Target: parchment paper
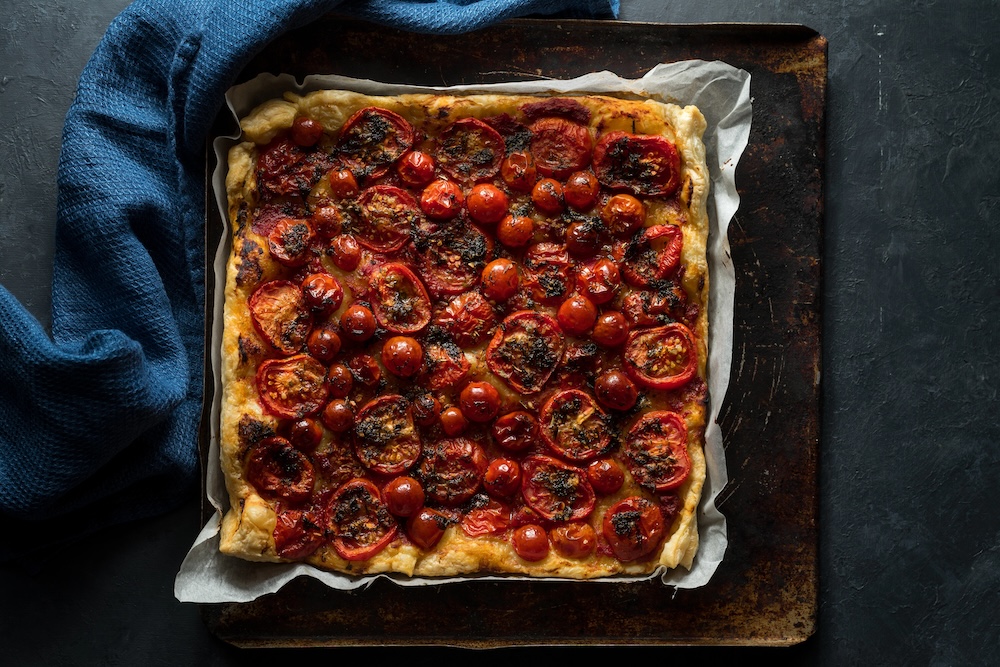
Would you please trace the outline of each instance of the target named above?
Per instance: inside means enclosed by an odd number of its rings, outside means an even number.
[[[289,91],[303,93],[321,89],[344,89],[375,95],[418,93],[625,93],[682,105],[695,104],[708,120],[704,138],[711,183],[709,202],[710,233],[708,251],[710,277],[708,387],[709,411],[705,451],[708,471],[698,515],[700,546],[690,571],[680,568],[653,573],[667,588],[691,588],[705,586],[721,563],[728,545],[726,519],[715,506],[715,499],[728,481],[721,430],[716,422],[728,387],[731,367],[735,274],[726,230],[740,203],[735,184],[735,170],[748,141],[752,115],[749,73],[721,62],[687,61],[658,65],[640,79],[624,79],[610,72],[596,72],[571,80],[542,79],[528,82],[431,88],[392,84],[335,76],[310,76],[300,83],[288,75],[262,75],[227,92],[227,103],[233,115],[233,136],[216,138],[214,146],[219,165],[212,179],[221,218],[228,221],[225,180],[228,149],[238,140],[238,120],[259,104]],[[218,549],[221,518],[228,507],[228,496],[219,463],[218,420],[221,390],[218,379],[225,272],[231,232],[226,229],[215,259],[216,298],[213,337],[210,347],[216,383],[214,395],[206,487],[207,496],[217,510],[196,538],[175,579],[175,596],[179,601],[202,603],[245,602],[278,590],[296,576],[311,576],[336,589],[348,590],[366,586],[379,577],[387,577],[404,586],[465,582],[469,578],[431,579],[386,575],[355,577],[322,571],[308,565],[256,563],[221,554]],[[651,577],[608,577],[589,582],[644,580]],[[517,576],[482,576],[492,580],[523,580]]]

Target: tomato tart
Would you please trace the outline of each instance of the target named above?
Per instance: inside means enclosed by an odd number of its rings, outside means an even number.
[[[298,562],[349,575],[384,573],[420,577],[503,575],[580,579],[648,575],[662,568],[690,568],[698,547],[697,511],[705,477],[706,363],[708,335],[707,197],[709,185],[702,137],[706,122],[697,108],[599,95],[560,96],[420,94],[381,96],[326,90],[267,101],[241,120],[242,137],[229,153],[226,185],[232,248],[227,267],[221,359],[221,462],[231,503],[222,520],[221,551],[253,561]]]

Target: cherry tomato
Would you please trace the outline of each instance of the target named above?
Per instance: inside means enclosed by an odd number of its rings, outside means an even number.
[[[321,206],[314,211],[310,219],[311,226],[316,234],[323,239],[328,240],[333,238],[341,233],[343,226],[344,217],[339,208],[335,206]]]
[[[488,303],[481,293],[474,291],[470,291],[453,298],[435,319],[435,323],[449,333],[458,345],[464,347],[473,347],[483,340],[497,323],[497,319],[492,306]],[[488,272],[492,262],[484,271],[484,275]]]
[[[625,437],[621,452],[625,464],[636,481],[642,486],[658,492],[669,491],[680,486],[689,476],[691,464],[687,451],[687,427],[682,417],[676,413],[668,411],[654,411],[645,414],[630,428]]]
[[[332,536],[332,544],[337,553],[347,561],[359,561],[366,560],[379,552],[397,536],[398,525],[383,501],[376,486],[370,480],[358,478],[347,482],[336,491],[331,500],[328,528]]]
[[[645,207],[638,199],[631,195],[625,194],[616,194],[610,198],[601,210],[600,216],[606,227],[613,235],[628,237],[644,224],[646,214]]]
[[[423,348],[416,339],[406,336],[395,336],[387,340],[383,345],[381,355],[382,362],[388,371],[397,377],[406,378],[413,376],[420,370],[423,362]]]
[[[300,146],[306,147],[310,147],[316,144],[322,136],[324,129],[321,123],[317,121],[303,116],[299,116],[294,119],[292,126],[290,130],[290,135],[293,141]]]
[[[329,388],[330,395],[336,398],[344,398],[348,396],[354,385],[354,379],[353,374],[346,364],[341,363],[331,366],[327,374],[326,381]]]
[[[412,147],[415,133],[412,126],[399,115],[389,110],[373,107],[368,107],[358,111],[345,122],[334,151],[335,158],[356,176],[374,180],[386,174],[391,165]]]
[[[410,476],[400,476],[392,479],[384,486],[382,494],[389,511],[396,516],[407,517],[413,516],[422,508],[425,497],[424,491],[419,481]]]
[[[516,553],[525,560],[532,561],[538,561],[543,559],[549,554],[549,544],[547,534],[541,526],[530,524],[515,529],[511,537],[512,544]]]
[[[405,265],[397,263],[389,263],[378,267],[371,273],[369,281],[371,292],[372,309],[378,324],[390,332],[402,334],[412,334],[421,330],[430,322],[431,314],[430,299],[421,280]]]
[[[446,435],[453,437],[461,435],[468,429],[469,421],[459,407],[455,406],[450,406],[443,409],[440,414],[440,420],[442,428]]]
[[[361,259],[361,247],[357,240],[353,235],[347,234],[342,234],[332,239],[327,253],[331,258],[335,266],[344,271],[353,271],[359,266]]]
[[[410,187],[422,187],[433,181],[435,170],[435,163],[433,157],[421,151],[413,150],[402,156],[396,168],[401,180]]]
[[[358,411],[354,432],[354,449],[358,458],[366,468],[380,474],[392,475],[404,472],[415,464],[421,452],[421,441],[409,408],[409,401],[400,395],[386,394],[369,401]]]
[[[291,502],[303,502],[311,495],[315,478],[314,469],[307,456],[298,450],[282,437],[270,437],[262,440],[251,449],[247,456],[245,469],[247,479],[262,497],[269,499],[281,498]]]
[[[580,522],[574,522],[554,527],[550,533],[552,543],[556,551],[567,558],[580,559],[590,556],[596,549],[597,540],[595,531],[589,524]]]
[[[629,331],[629,325],[624,315],[618,311],[608,311],[599,315],[591,332],[591,339],[598,344],[607,348],[617,347],[626,341]]]
[[[311,273],[301,283],[305,303],[314,311],[321,314],[328,314],[340,307],[344,294],[343,288],[335,277],[328,273]]]
[[[507,214],[509,202],[506,194],[494,185],[487,183],[480,183],[472,187],[467,198],[466,205],[470,215],[474,221],[484,224],[494,224],[500,222]]]
[[[487,261],[492,257],[493,242],[472,224],[446,224],[430,223],[420,228],[414,239],[418,269],[429,291],[435,296],[460,294],[475,286]]]
[[[310,355],[323,362],[329,362],[337,355],[342,346],[342,342],[336,330],[329,326],[324,326],[315,329],[311,332],[307,340],[306,346]]]
[[[312,254],[310,250],[315,240],[315,235],[309,222],[305,219],[289,218],[279,220],[268,236],[268,246],[271,256],[278,262],[286,266],[293,267],[301,266],[308,262]]]
[[[483,292],[489,299],[500,302],[505,301],[513,296],[517,292],[519,285],[519,276],[517,266],[510,259],[500,258],[488,263],[482,273]]]
[[[667,285],[659,286],[657,291],[633,291],[627,294],[622,302],[622,312],[630,324],[635,327],[667,324],[683,318],[688,309],[687,299],[682,287],[674,281]]]
[[[432,182],[423,189],[420,199],[420,209],[429,217],[436,220],[449,220],[458,216],[465,203],[465,197],[460,187],[453,181],[440,179]]]
[[[638,392],[635,385],[626,374],[618,370],[609,370],[601,374],[595,381],[595,396],[600,404],[613,410],[624,411],[630,410],[636,403],[638,396]]]
[[[602,243],[598,224],[590,220],[585,221],[575,221],[569,224],[565,233],[565,239],[567,250],[576,257],[590,257],[594,255],[600,250]]]
[[[658,547],[665,533],[662,514],[657,506],[644,498],[632,496],[618,502],[608,509],[604,516],[602,524],[602,532],[616,558],[625,562],[636,560],[652,554]]]
[[[489,369],[512,388],[524,395],[539,392],[552,374],[562,357],[564,346],[563,335],[556,321],[548,315],[532,311],[518,311],[505,318],[487,348],[485,358]]]
[[[331,171],[328,178],[332,194],[339,199],[344,199],[356,197],[360,192],[357,180],[352,172],[348,169],[338,169]]]
[[[531,455],[522,460],[522,495],[530,508],[544,519],[558,521],[582,520],[592,513],[595,505],[595,493],[588,480],[585,471],[546,455]]]
[[[504,245],[511,248],[519,248],[525,246],[532,240],[534,233],[534,222],[530,217],[526,216],[512,214],[507,216],[498,224],[496,232],[498,240]]]
[[[521,472],[519,464],[515,460],[504,458],[496,458],[489,463],[484,478],[484,486],[491,495],[503,497],[509,497],[521,489]]]
[[[471,365],[460,347],[451,342],[444,342],[424,341],[425,356],[426,384],[428,388],[435,391],[449,388],[464,382],[471,369]]]
[[[443,130],[439,136],[435,156],[441,168],[456,180],[466,183],[470,183],[489,179],[497,174],[506,151],[503,137],[494,129],[481,120],[472,117],[459,119]]]
[[[438,421],[442,408],[439,400],[429,393],[424,393],[417,396],[412,403],[411,410],[414,419],[417,424],[421,426],[428,427],[434,425]]]
[[[565,208],[564,195],[562,185],[556,180],[552,178],[544,178],[536,182],[532,190],[532,201],[537,209],[543,213],[549,215],[557,215],[563,212]]]
[[[493,498],[488,498],[484,504],[476,502],[474,507],[468,510],[461,519],[461,527],[464,533],[472,538],[484,535],[495,535],[503,532],[511,525],[511,510],[507,505]]]
[[[406,526],[406,531],[409,538],[415,545],[425,550],[431,550],[442,537],[449,523],[449,519],[440,511],[424,507],[408,519]]]
[[[253,325],[259,336],[281,354],[290,355],[298,351],[306,341],[312,327],[312,317],[308,309],[300,286],[290,281],[276,280],[264,283],[255,290],[248,300],[248,304]]]
[[[362,304],[355,303],[348,307],[342,314],[340,320],[340,336],[354,342],[362,342],[371,338],[374,334],[377,326],[375,318],[371,310]]]
[[[323,434],[323,429],[321,424],[314,419],[308,418],[302,418],[286,423],[283,429],[284,434],[287,440],[299,450],[312,452],[320,444]]]
[[[377,252],[388,253],[400,250],[410,239],[410,230],[419,217],[419,208],[417,202],[408,191],[391,185],[375,185],[364,190],[358,201],[362,223],[356,234],[357,241],[363,246]]]
[[[613,494],[621,488],[625,480],[624,472],[620,466],[614,459],[603,458],[591,462],[587,468],[588,479],[596,492],[605,495]]]
[[[537,179],[537,172],[533,158],[530,153],[519,151],[513,151],[503,161],[501,165],[501,177],[510,189],[519,192],[526,193],[531,191]]]
[[[569,176],[564,187],[564,198],[567,205],[575,210],[583,212],[590,210],[597,202],[600,189],[600,185],[595,175],[589,171],[578,171]]]
[[[462,389],[459,398],[459,405],[464,416],[472,422],[481,423],[491,421],[498,413],[500,406],[500,396],[498,390],[488,382],[471,382]]]
[[[356,382],[369,387],[374,387],[378,385],[382,378],[382,372],[381,367],[374,357],[369,354],[358,354],[353,356],[348,360],[347,365],[353,376]]]
[[[256,375],[256,383],[261,403],[267,412],[280,418],[297,419],[314,414],[325,404],[329,391],[328,386],[324,380],[327,370],[323,364],[310,356],[302,354],[285,358],[265,360],[258,368]]]
[[[311,189],[319,180],[332,163],[324,151],[313,151],[297,145],[290,137],[280,135],[260,150],[257,167],[259,189],[263,199],[267,200],[279,196],[301,196],[303,192]]]
[[[323,512],[319,508],[309,507],[302,509],[285,506],[279,502],[275,509],[276,518],[275,527],[272,534],[274,539],[276,552],[279,557],[289,560],[297,560],[305,558],[314,552],[324,541],[323,527],[325,520],[322,516]]]
[[[639,135],[616,131],[601,136],[595,147],[593,159],[595,175],[602,184],[613,189],[628,189],[638,194],[649,196],[671,196],[680,186],[680,157],[675,145],[664,137],[651,135]]]
[[[466,438],[451,438],[438,441],[425,448],[424,455],[418,467],[418,478],[422,480],[427,498],[436,503],[452,507],[458,506],[473,496],[480,488],[487,466],[486,456],[479,444]]]
[[[329,402],[323,410],[321,417],[323,424],[331,431],[335,433],[344,433],[351,429],[354,425],[354,412],[346,400],[342,399],[334,399]]]
[[[696,344],[692,332],[682,323],[673,323],[659,328],[632,331],[626,342],[624,352],[624,369],[637,382],[649,388],[665,390],[675,389],[687,383],[696,374],[698,361]]]
[[[589,129],[562,117],[547,117],[535,121],[530,127],[532,135],[530,149],[538,170],[542,175],[562,179],[584,168],[590,163],[593,144]]]
[[[538,442],[539,427],[537,420],[531,413],[524,411],[514,411],[506,414],[497,419],[492,430],[495,442],[505,449],[516,452],[525,450]]]
[[[564,389],[554,394],[543,406],[539,415],[540,432],[546,444],[557,454],[571,461],[582,462],[590,460],[604,453],[611,445],[611,430],[607,422],[607,416],[599,407],[593,397],[584,391],[577,389]]]
[[[679,227],[674,225],[655,225],[647,228],[625,247],[622,265],[622,272],[627,282],[636,287],[645,287],[674,273],[679,265],[683,243],[683,236]]]
[[[595,305],[585,296],[581,294],[574,294],[561,304],[557,313],[557,318],[560,326],[567,334],[580,336],[592,327],[597,317],[597,310]]]
[[[577,289],[596,305],[602,305],[613,300],[621,285],[621,279],[618,264],[613,260],[605,258],[600,258],[578,266],[576,280]]]
[[[574,280],[573,271],[573,263],[564,245],[542,241],[529,247],[523,258],[523,266],[522,283],[527,289],[532,298],[547,305],[554,305],[558,303],[570,293]]]

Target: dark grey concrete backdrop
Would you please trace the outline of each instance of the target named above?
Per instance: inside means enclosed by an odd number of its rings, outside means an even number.
[[[44,563],[44,574],[0,566],[0,634],[5,664],[239,664],[293,660],[395,660],[424,663],[446,659],[506,662],[519,659],[680,660],[702,664],[754,656],[781,664],[1000,665],[1000,615],[996,610],[1000,580],[1000,462],[997,389],[1000,384],[1000,130],[1000,6],[989,0],[862,0],[736,3],[719,0],[622,0],[621,20],[661,22],[779,22],[808,24],[829,39],[824,300],[824,401],[820,469],[820,602],[818,633],[798,647],[766,651],[739,649],[530,649],[480,653],[399,650],[315,652],[236,651],[208,634],[196,609],[173,600],[173,575],[198,527],[198,499],[160,519],[126,528],[120,538],[97,537]],[[126,0],[35,0],[27,3],[6,1],[0,17],[0,279],[46,325],[48,321],[56,168],[62,121],[85,60]]]

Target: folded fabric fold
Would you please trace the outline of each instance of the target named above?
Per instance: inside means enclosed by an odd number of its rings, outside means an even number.
[[[423,33],[460,33],[518,16],[554,14],[591,17],[616,17],[617,0],[456,0],[452,2],[377,0],[340,3],[332,0],[136,0],[112,24],[82,73],[75,99],[66,118],[59,168],[51,337],[7,290],[0,288],[0,511],[9,525],[0,546],[0,560],[26,555],[106,526],[166,511],[193,495],[199,475],[198,438],[204,383],[204,148],[206,136],[228,88],[246,63],[277,35],[307,23],[332,10],[385,25]]]

